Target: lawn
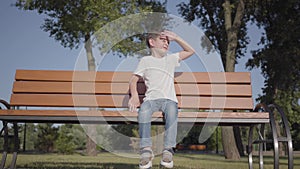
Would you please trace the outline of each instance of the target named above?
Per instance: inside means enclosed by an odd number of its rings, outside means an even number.
[[[101,153],[96,157],[92,157],[80,155],[79,154],[73,155],[45,154],[19,154],[17,162],[17,168],[20,169],[75,169],[138,169],[138,158],[128,158],[128,156],[132,156],[132,154],[122,154],[122,156],[117,155],[110,153]],[[175,165],[174,169],[248,169],[248,164],[246,156],[240,159],[242,160],[235,161],[225,160],[223,156],[219,155],[177,153],[174,158]],[[272,169],[272,158],[266,156],[264,169]],[[156,156],[154,160],[152,169],[160,169],[159,164],[161,156]],[[287,159],[283,157],[280,161],[280,169],[287,169]],[[300,157],[299,155],[294,158],[294,169],[300,168]],[[254,167],[258,168],[257,163]],[[9,156],[8,163],[11,157]]]

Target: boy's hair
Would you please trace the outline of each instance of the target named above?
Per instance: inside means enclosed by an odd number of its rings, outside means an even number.
[[[146,38],[146,44],[148,48],[151,48],[149,41],[151,39],[155,39],[159,37],[160,37],[160,33],[156,32],[151,32],[153,33],[147,33]]]

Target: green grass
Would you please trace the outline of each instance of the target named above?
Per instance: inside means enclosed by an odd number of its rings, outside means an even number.
[[[17,168],[36,169],[138,169],[138,165],[139,159],[135,158],[129,158],[125,156],[132,156],[132,154],[122,154],[122,156],[115,155],[110,153],[101,153],[95,157],[83,156],[78,154],[76,155],[43,154],[19,154],[17,161]],[[219,155],[197,154],[177,153],[174,158],[175,165],[174,169],[248,169],[248,164],[247,159],[248,158],[244,157],[237,161],[225,160],[223,156]],[[264,169],[273,169],[273,164],[272,166],[273,161],[271,157],[265,157],[265,164]],[[152,169],[160,169],[159,164],[161,156],[156,156],[154,160]],[[287,169],[287,160],[285,157],[281,157],[280,164],[280,169]],[[300,157],[299,155],[294,158],[294,169],[300,168]],[[258,168],[257,159],[256,161],[255,168]],[[10,160],[11,156],[8,156],[8,165]]]

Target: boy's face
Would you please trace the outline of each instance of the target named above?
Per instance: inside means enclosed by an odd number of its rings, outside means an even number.
[[[157,51],[159,51],[159,53],[165,54],[169,49],[169,41],[167,36],[163,36],[161,35],[155,38],[151,39],[150,38],[150,43],[151,47]]]

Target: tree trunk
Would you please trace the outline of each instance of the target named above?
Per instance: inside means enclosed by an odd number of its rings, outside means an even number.
[[[234,138],[233,129],[232,127],[224,126],[221,127],[222,144],[224,152],[225,158],[228,159],[236,160],[240,159],[240,157],[239,153],[237,149],[236,143]]]
[[[232,20],[232,5],[229,0],[225,0],[223,4],[224,11],[225,27],[227,34],[227,41],[226,61],[226,65],[225,70],[228,72],[234,72],[235,70],[236,56],[236,52],[238,41],[238,34],[241,24],[244,12],[244,4],[243,0],[240,0],[237,8],[235,17],[233,23]],[[238,150],[237,147],[233,130],[233,127],[222,127],[221,130],[224,153],[226,159],[231,159],[235,160],[240,159],[240,155]]]
[[[88,70],[91,71],[95,71],[96,69],[95,59],[93,55],[92,48],[92,43],[90,39],[90,37],[88,34],[85,39],[85,48],[87,56],[88,64]]]
[[[94,124],[88,124],[86,129],[87,135],[86,150],[86,154],[89,156],[96,156],[97,154],[97,146],[94,140],[96,137],[96,125]],[[92,43],[90,40],[90,35],[87,35],[85,39],[85,48],[87,56],[88,64],[88,70],[90,71],[94,71],[96,70],[95,61],[92,50]]]
[[[239,126],[234,126],[233,129],[235,140],[237,147],[237,148],[239,152],[240,156],[245,156],[243,143],[242,140],[241,135],[241,131]]]
[[[88,124],[86,127],[87,135],[86,150],[86,154],[89,156],[97,156],[97,146],[95,142],[94,141],[96,134],[96,125],[94,124]]]

